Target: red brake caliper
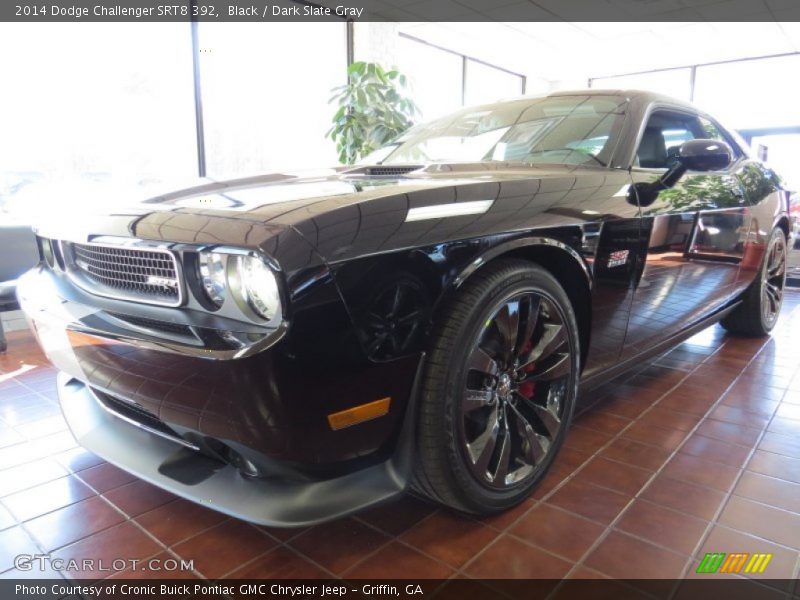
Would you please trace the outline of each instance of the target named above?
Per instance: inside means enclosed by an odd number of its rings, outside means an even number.
[[[527,381],[520,384],[518,388],[520,394],[528,399],[532,398],[535,392],[536,383],[532,381]],[[524,356],[532,347],[532,342],[529,341],[523,348],[520,354]],[[533,372],[535,369],[535,363],[531,363],[524,368],[524,372],[529,373]]]

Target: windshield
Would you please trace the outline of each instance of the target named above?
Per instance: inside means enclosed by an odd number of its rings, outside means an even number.
[[[583,164],[607,165],[612,148],[611,144],[624,114],[626,101],[623,97],[598,95],[565,95],[521,100],[490,106],[466,109],[432,122],[413,127],[392,143],[375,151],[361,162],[368,164],[410,164],[437,162],[476,162],[483,161],[578,165]]]

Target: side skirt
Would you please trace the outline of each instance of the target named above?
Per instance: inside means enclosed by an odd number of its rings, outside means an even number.
[[[596,374],[580,381],[579,393],[587,392],[617,377],[643,361],[650,359],[666,351],[726,317],[741,304],[741,299],[705,318],[686,329],[670,337],[650,348],[601,373]]]

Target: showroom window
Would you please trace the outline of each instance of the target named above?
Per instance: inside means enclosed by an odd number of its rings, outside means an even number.
[[[716,116],[725,124],[738,130],[793,125],[800,125],[800,105],[797,100],[800,90],[800,80],[795,77],[786,77],[787,73],[800,73],[800,54],[754,60],[749,60],[697,67],[694,95],[694,102]]]
[[[691,96],[691,68],[681,68],[618,76],[594,78],[590,80],[590,87],[602,89],[634,89],[647,90],[665,94],[678,99],[689,100]]]
[[[131,191],[148,185],[196,177],[197,154],[193,102],[192,63],[190,27],[187,23],[149,23],[146,45],[141,42],[142,28],[136,23],[107,23],[100,27],[93,23],[17,23],[0,25],[0,54],[9,58],[0,62],[0,76],[4,82],[24,82],[25,93],[4,93],[0,98],[0,130],[6,143],[0,145],[0,211],[13,214],[47,210],[48,203],[64,203],[69,195],[79,194],[81,189],[114,182]]]
[[[332,88],[346,83],[346,23],[285,23],[229,23],[199,24],[200,83],[202,96],[206,167],[208,176],[216,178],[248,175],[279,170],[338,165],[334,142],[326,137],[336,107],[328,104]]]
[[[421,120],[430,121],[466,106],[488,103],[519,96],[525,93],[526,78],[522,75],[468,56],[429,43],[406,34],[400,33],[398,43],[398,69],[408,77],[411,96],[421,110]]]
[[[523,94],[523,78],[519,75],[500,69],[472,59],[466,59],[465,98],[465,106],[494,102],[499,100],[517,97]]]
[[[410,95],[420,108],[421,120],[432,120],[462,107],[463,60],[460,55],[436,47],[405,36],[399,35],[397,68],[408,77]]]

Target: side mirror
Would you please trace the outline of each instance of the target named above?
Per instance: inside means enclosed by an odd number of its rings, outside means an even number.
[[[733,153],[731,147],[723,141],[707,139],[694,139],[681,144],[676,158],[687,170],[698,171],[712,171],[724,169],[731,164]]]
[[[629,193],[628,202],[641,207],[651,206],[657,198],[660,191],[672,188],[683,176],[688,171],[712,171],[724,169],[729,166],[732,160],[733,152],[730,146],[723,141],[707,139],[694,139],[684,143],[679,147],[675,163],[659,179],[653,182],[640,182],[635,184]]]

